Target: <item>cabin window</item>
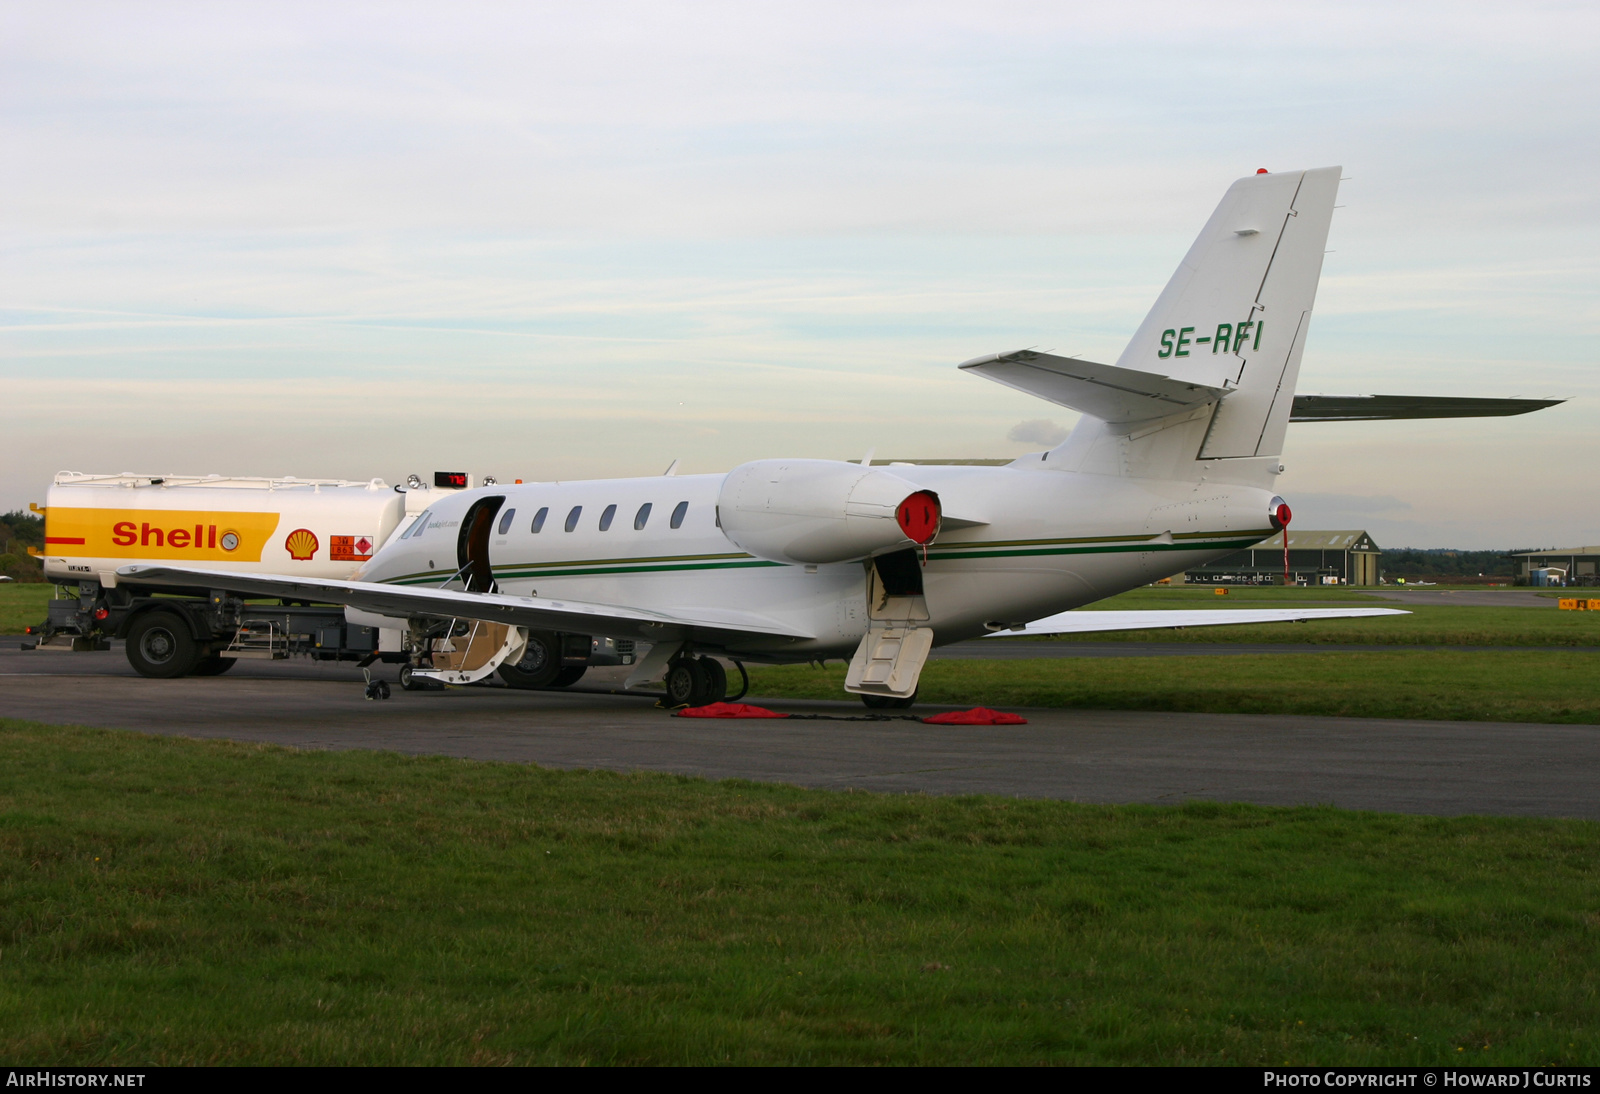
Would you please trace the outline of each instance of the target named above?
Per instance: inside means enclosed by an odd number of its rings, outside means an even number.
[[[604,509],[599,522],[599,530],[603,532],[609,530],[615,516],[617,508],[616,504],[610,504]]]
[[[531,531],[534,535],[540,532],[549,512],[548,507],[541,507],[536,513],[533,519],[531,527]]]
[[[578,523],[582,510],[582,505],[572,507],[566,519],[564,527],[565,531],[569,533],[574,531]]]
[[[672,514],[670,522],[670,528],[675,529],[680,528],[686,515],[689,503],[686,501],[681,501],[675,508]]]
[[[510,528],[516,512],[515,508],[510,508],[505,511],[500,520],[498,526],[498,535],[505,536]]]
[[[652,509],[652,503],[646,502],[641,506],[636,515],[633,525],[635,530],[644,530]]]
[[[409,528],[402,534],[401,538],[406,539],[420,536],[425,528],[430,515],[430,511],[425,510],[419,517],[414,520]]]

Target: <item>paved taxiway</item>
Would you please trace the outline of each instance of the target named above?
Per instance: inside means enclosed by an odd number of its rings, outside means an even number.
[[[387,703],[363,700],[360,673],[349,664],[243,662],[225,677],[154,681],[135,676],[120,651],[98,654],[22,653],[8,640],[0,649],[0,715],[129,729],[150,733],[262,741],[303,748],[374,749],[575,767],[665,771],[715,778],[738,777],[819,787],[938,793],[988,793],[1097,802],[1241,801],[1272,805],[1327,803],[1344,807],[1445,815],[1472,813],[1600,818],[1600,727],[1277,716],[1028,710],[1029,725],[1017,727],[936,727],[905,720],[696,721],[669,717],[644,698],[605,693],[627,670],[593,670],[583,683],[594,690],[532,693],[481,687],[417,693],[397,692]],[[785,711],[859,717],[864,709],[851,701],[772,703]]]
[[[1559,600],[1531,590],[1463,587],[1418,589],[1385,586],[1380,588],[1359,587],[1363,596],[1398,602],[1423,605],[1540,608],[1559,609]]]

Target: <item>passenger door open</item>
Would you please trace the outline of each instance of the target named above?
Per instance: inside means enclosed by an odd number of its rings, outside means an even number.
[[[495,518],[506,499],[503,495],[481,498],[471,506],[462,520],[457,546],[458,568],[457,576],[462,580],[467,592],[494,592],[496,588],[489,548]]]

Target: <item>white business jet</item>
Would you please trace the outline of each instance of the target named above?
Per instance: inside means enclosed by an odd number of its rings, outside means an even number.
[[[718,474],[490,486],[447,496],[404,527],[348,582],[134,564],[117,571],[122,582],[188,585],[343,604],[353,622],[407,629],[414,677],[467,684],[500,669],[514,682],[548,682],[559,668],[562,634],[628,638],[652,644],[628,680],[631,687],[664,676],[670,702],[700,704],[724,698],[727,678],[714,655],[740,662],[787,663],[849,658],[846,688],[872,706],[909,706],[932,647],[988,635],[1047,634],[1399,614],[1395,609],[1289,609],[1116,612],[1072,610],[1248,547],[1288,525],[1291,510],[1274,491],[1340,175],[1334,167],[1245,177],[1232,185],[1114,367],[1025,349],[974,358],[960,368],[1083,414],[1066,442],[1002,466],[887,466],[814,459],[764,459]]]

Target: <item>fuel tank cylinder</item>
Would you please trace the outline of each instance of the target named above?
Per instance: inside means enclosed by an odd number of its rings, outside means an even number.
[[[725,535],[736,545],[756,557],[784,563],[819,564],[852,561],[931,542],[939,532],[940,510],[939,496],[889,471],[834,460],[758,460],[737,467],[726,476],[718,498],[718,520]]]
[[[61,473],[47,494],[45,544],[42,556],[46,575],[57,580],[90,579],[113,585],[118,566],[151,561],[207,569],[290,574],[321,578],[347,579],[374,554],[404,517],[404,497],[382,482],[179,476],[91,475]]]

